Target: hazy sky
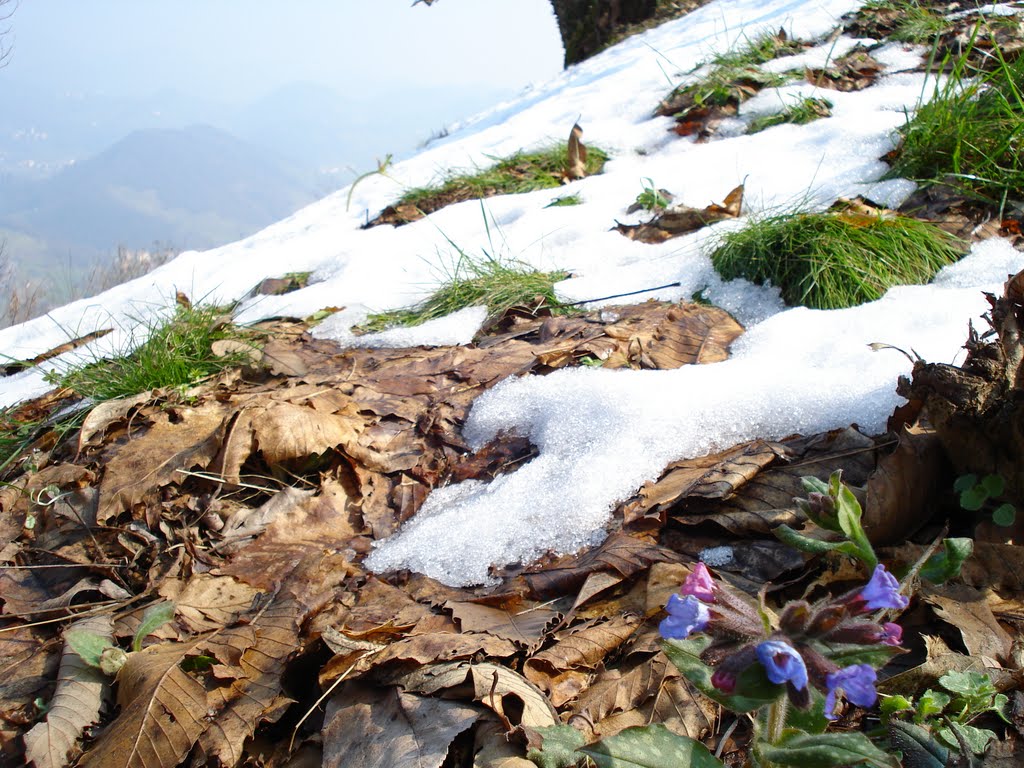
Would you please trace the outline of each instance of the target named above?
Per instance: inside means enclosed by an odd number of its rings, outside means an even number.
[[[361,93],[385,83],[434,83],[466,88],[481,84],[517,89],[560,72],[562,53],[556,25],[548,0],[440,0],[432,6],[411,6],[411,0],[193,0],[21,0],[8,23],[13,54],[0,79],[0,95],[4,80],[84,91],[108,91],[130,96],[149,94],[168,87],[217,102],[254,100],[284,83],[306,80]]]

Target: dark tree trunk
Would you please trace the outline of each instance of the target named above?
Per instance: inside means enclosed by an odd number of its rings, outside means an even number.
[[[558,23],[565,51],[565,62],[566,66],[585,60],[616,40],[626,26],[645,21],[655,16],[658,9],[658,0],[551,0]]]

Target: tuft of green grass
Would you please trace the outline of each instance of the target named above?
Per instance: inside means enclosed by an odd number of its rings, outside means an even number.
[[[230,324],[230,317],[222,308],[206,306],[179,306],[169,318],[151,327],[147,340],[131,352],[119,357],[97,360],[83,367],[51,375],[48,380],[57,385],[70,388],[80,395],[99,401],[129,396],[157,388],[191,386],[220,371],[240,364],[249,358],[244,355],[217,356],[212,350],[212,344],[221,339],[240,339],[242,332]]]
[[[724,279],[745,278],[757,284],[770,284],[780,287],[785,303],[823,309],[848,307],[880,298],[888,288],[900,284],[928,282],[941,267],[954,262],[963,254],[958,240],[935,226],[916,219],[845,213],[788,213],[751,221],[745,229],[724,234],[710,260]]]
[[[774,126],[786,123],[802,125],[823,118],[831,116],[832,103],[827,99],[815,97],[803,97],[785,106],[780,112],[755,118],[750,125],[748,133],[753,134]]]
[[[507,158],[498,159],[494,166],[474,172],[451,175],[439,185],[417,188],[407,191],[395,206],[413,205],[428,213],[455,202],[484,198],[500,194],[513,194],[560,187],[567,162],[568,144],[564,142],[543,150],[529,153],[519,152]],[[586,174],[592,175],[600,172],[608,158],[607,153],[597,147],[587,146]]]
[[[649,211],[658,211],[663,210],[669,206],[671,201],[655,186],[653,181],[650,177],[646,177],[642,179],[643,191],[635,198],[635,205],[642,209]]]
[[[797,52],[803,48],[800,44],[777,35],[767,34],[748,41],[734,50],[714,55],[708,63],[708,70],[700,80],[677,88],[665,101],[671,101],[679,97],[688,95],[696,108],[721,107],[742,102],[752,93],[764,87],[776,87],[797,78],[796,74],[789,72],[777,73],[762,71],[760,65],[780,56]]]
[[[551,202],[544,206],[545,208],[558,207],[565,207],[579,205],[583,202],[579,194],[577,193],[553,198]]]
[[[369,315],[360,328],[368,332],[399,326],[414,326],[472,306],[486,306],[491,318],[495,318],[511,307],[527,305],[538,309],[545,308],[556,314],[567,314],[573,312],[575,308],[562,305],[555,295],[553,285],[568,277],[568,273],[560,271],[546,272],[537,271],[514,259],[498,258],[486,253],[476,259],[459,250],[458,258],[438,289],[425,300],[413,307]]]
[[[41,425],[40,421],[26,421],[15,417],[15,407],[0,408],[0,476],[6,470],[9,465],[23,453],[30,443],[34,440]]]
[[[896,41],[918,44],[926,44],[934,42],[936,38],[950,28],[950,22],[939,14],[927,8],[922,7],[915,3],[903,3],[900,20],[890,37]]]
[[[1024,144],[1024,57],[1008,62],[996,46],[991,53],[995,64],[991,71],[979,73],[968,62],[970,47],[953,62],[951,74],[943,85],[937,85],[931,101],[921,105],[901,129],[902,142],[897,151],[890,177],[906,177],[922,183],[941,182],[957,188],[965,195],[993,205],[1001,205],[1009,199],[1016,201],[1024,200],[1024,158],[1020,155]]]
[[[869,17],[872,13],[882,13],[895,15],[897,21],[889,37],[895,41],[917,44],[925,44],[934,42],[936,38],[951,27],[951,23],[941,15],[930,8],[923,6],[916,0],[871,0],[862,6],[858,14]]]

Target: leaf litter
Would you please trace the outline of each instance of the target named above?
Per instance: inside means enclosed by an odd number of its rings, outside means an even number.
[[[942,474],[994,467],[1008,479],[1007,499],[1021,500],[1016,394],[1020,380],[1020,301],[1011,281],[1005,296],[991,298],[993,334],[969,333],[967,360],[959,366],[919,361],[903,387],[915,412],[895,414],[890,435],[871,438],[852,426],[826,433],[746,442],[707,456],[673,462],[618,507],[604,543],[581,553],[545,556],[534,563],[495,564],[493,586],[460,589],[410,572],[371,574],[363,563],[368,552],[420,509],[429,491],[450,482],[489,480],[513,472],[535,452],[528,439],[505,433],[474,453],[461,432],[474,399],[503,380],[597,361],[606,368],[659,370],[724,360],[743,329],[724,312],[700,305],[652,303],[567,319],[511,313],[473,346],[345,351],[303,335],[275,339],[247,369],[182,393],[160,390],[99,407],[86,419],[75,448],[55,443],[10,470],[3,496],[0,653],[6,661],[0,689],[0,747],[5,757],[58,767],[83,748],[82,765],[283,764],[295,752],[323,765],[522,765],[527,748],[540,765],[557,743],[603,764],[635,759],[634,726],[654,723],[720,748],[733,766],[745,759],[744,737],[722,737],[720,709],[686,683],[662,651],[656,626],[663,606],[700,556],[748,591],[819,590],[855,579],[840,556],[793,557],[770,533],[781,523],[821,536],[793,502],[804,475],[826,478],[838,467],[866,504],[865,515],[888,563],[911,567],[945,523],[966,536],[986,529],[985,510],[967,512],[942,490]],[[1010,532],[989,531],[965,563],[961,583],[923,588],[909,618],[922,640],[887,691],[921,691],[950,670],[983,669],[1020,704],[1021,556]],[[134,635],[146,603],[158,597],[175,601],[175,621],[151,634],[113,681],[84,666],[61,644],[62,628],[91,621],[117,639]],[[116,706],[101,709],[102,690],[116,682]],[[1003,734],[1012,749],[1020,733],[1012,725]],[[708,210],[686,213],[701,227]]]
[[[630,753],[629,728],[654,722],[700,741],[719,731],[717,706],[692,690],[661,651],[656,623],[666,600],[702,554],[742,586],[789,578],[810,586],[844,578],[836,558],[783,557],[770,531],[781,523],[810,529],[793,501],[806,474],[825,478],[839,466],[878,519],[879,541],[894,540],[930,526],[935,499],[913,489],[938,484],[925,456],[935,452],[936,430],[904,425],[900,437],[869,438],[854,428],[775,441],[754,440],[705,457],[676,461],[619,506],[610,536],[591,551],[498,568],[494,587],[456,588],[407,572],[377,575],[365,571],[364,556],[421,506],[428,491],[450,481],[501,476],[532,456],[530,442],[505,436],[472,454],[460,433],[474,398],[510,375],[543,374],[593,358],[612,368],[658,368],[720,361],[742,331],[728,315],[708,306],[652,303],[574,317],[511,317],[472,347],[344,350],[302,336],[278,346],[301,362],[302,376],[258,368],[193,389],[186,405],[173,392],[155,392],[108,406],[85,423],[81,439],[52,454],[20,478],[21,488],[95,489],[89,527],[62,521],[54,508],[15,494],[10,513],[39,515],[32,537],[17,526],[3,543],[15,563],[54,569],[4,569],[4,643],[30,631],[19,628],[39,616],[76,617],[109,594],[103,614],[67,625],[116,620],[116,637],[130,637],[141,613],[130,596],[159,594],[174,601],[174,621],[149,637],[116,677],[117,709],[100,710],[101,693],[114,683],[66,650],[47,714],[28,732],[46,666],[13,667],[4,685],[4,748],[13,755],[23,731],[27,753],[37,766],[60,766],[84,748],[83,765],[236,765],[255,758],[260,733],[284,733],[328,764],[440,765],[457,753],[469,733],[473,749],[524,755],[542,729],[570,724],[585,754]],[[979,580],[969,559],[962,585],[928,588],[916,610],[960,631],[964,650],[931,651],[932,678],[974,656],[993,669],[1017,670],[1009,651],[1020,589],[1012,559],[994,559],[982,582],[1005,587],[1000,597],[966,586]],[[102,587],[112,561],[128,591]],[[35,646],[34,659],[57,660],[59,644]],[[290,749],[279,741],[259,760],[282,760]]]

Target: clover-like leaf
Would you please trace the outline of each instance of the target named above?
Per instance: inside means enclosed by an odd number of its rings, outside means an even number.
[[[995,497],[999,496],[1004,492],[1005,484],[1003,477],[998,474],[991,474],[984,477],[979,484],[983,487],[990,497]]]
[[[1016,516],[1016,509],[1014,505],[1010,503],[1005,503],[997,507],[993,512],[993,522],[998,526],[1008,527],[1014,524]]]
[[[966,474],[957,478],[953,487],[956,492],[959,493],[972,489],[978,484],[978,477],[974,474]]]

